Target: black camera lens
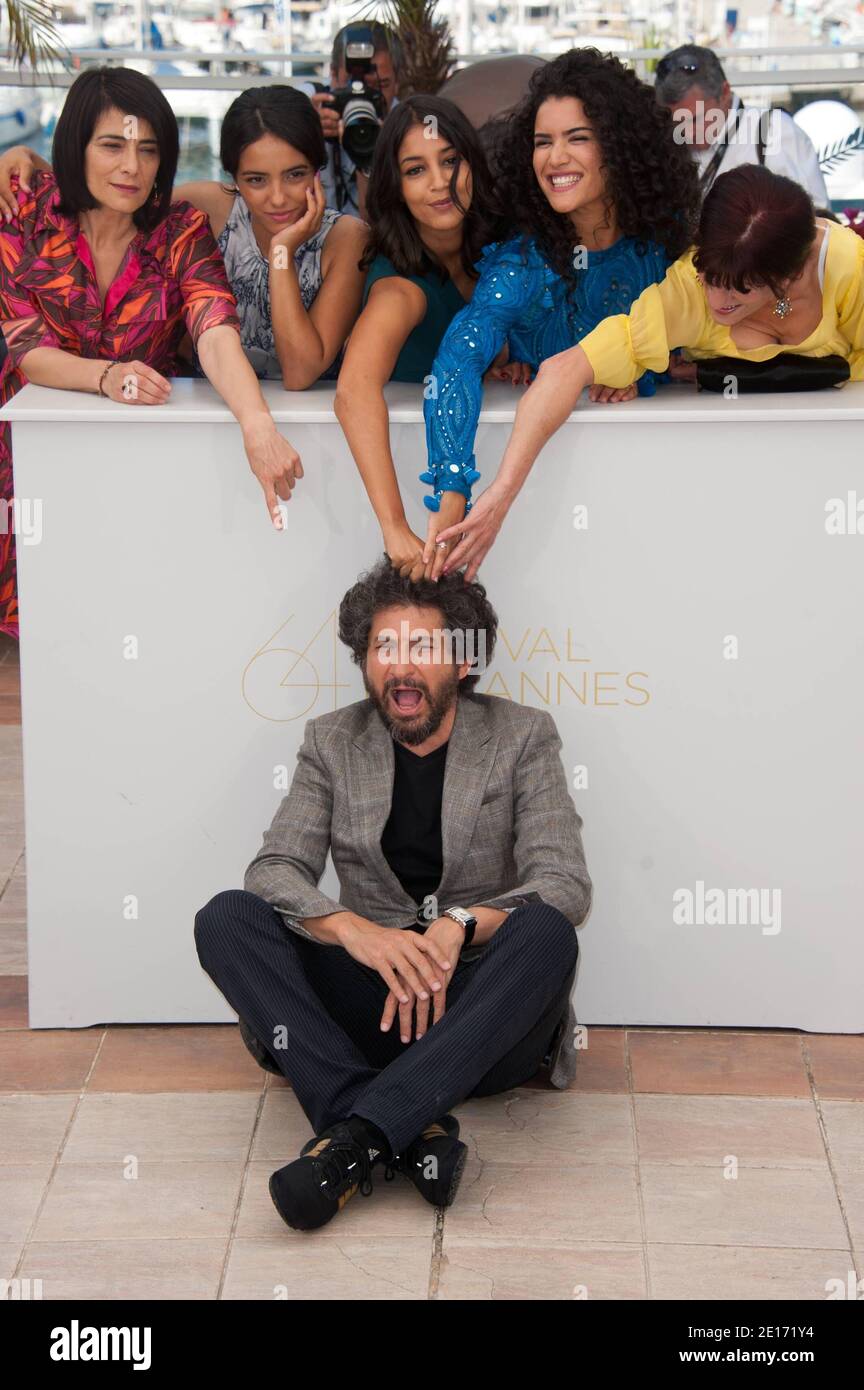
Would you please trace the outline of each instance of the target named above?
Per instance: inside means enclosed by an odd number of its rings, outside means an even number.
[[[380,122],[374,106],[371,101],[363,97],[353,98],[346,104],[343,115],[342,148],[355,165],[363,169],[367,168],[371,160],[380,130]]]

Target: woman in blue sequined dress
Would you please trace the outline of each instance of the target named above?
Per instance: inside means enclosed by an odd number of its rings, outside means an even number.
[[[432,490],[423,500],[431,513],[426,552],[435,556],[426,566],[426,576],[438,577],[453,551],[478,473],[474,458],[474,441],[481,403],[483,375],[507,341],[511,360],[529,363],[534,372],[546,358],[572,346],[608,315],[626,312],[647,286],[663,279],[667,268],[690,244],[699,208],[698,186],[689,149],[675,141],[669,114],[655,102],[654,92],[616,59],[592,49],[572,50],[535,71],[527,96],[506,123],[497,142],[498,185],[520,231],[511,240],[485,248],[480,265],[480,277],[469,305],[454,316],[431,369],[434,388],[425,401],[427,469],[420,477]],[[636,394],[637,386],[617,392],[599,385],[592,388],[592,400],[616,401]],[[639,394],[653,394],[656,380],[647,372],[638,383]]]

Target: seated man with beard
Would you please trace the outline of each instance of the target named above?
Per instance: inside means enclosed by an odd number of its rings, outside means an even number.
[[[339,634],[362,672],[367,698],[308,721],[292,784],[245,875],[244,889],[219,893],[196,915],[195,936],[200,962],[241,1019],[244,1038],[261,1062],[287,1077],[315,1132],[296,1159],[272,1174],[269,1190],[280,1215],[295,1230],[324,1226],[359,1189],[369,1195],[373,1165],[409,1176],[429,1203],[446,1207],[454,1198],[467,1153],[449,1109],[468,1097],[496,1094],[521,1085],[548,1063],[553,1086],[566,1087],[575,1072],[575,1016],[570,998],[578,952],[575,928],[588,913],[592,893],[576,814],[560,759],[561,742],[550,714],[498,697],[476,694],[476,667],[491,659],[498,623],[483,586],[455,572],[440,581],[403,579],[386,557],[347,592],[339,609]],[[329,849],[340,882],[338,902],[318,890]]]

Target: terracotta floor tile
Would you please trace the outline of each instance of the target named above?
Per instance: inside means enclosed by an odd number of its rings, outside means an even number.
[[[0,829],[0,888],[4,885],[12,873],[16,865],[22,856],[24,843],[23,832],[5,832]]]
[[[287,1239],[240,1238],[232,1242],[223,1296],[227,1300],[254,1300],[272,1303],[278,1294],[292,1301],[425,1301],[428,1296],[432,1244],[426,1231],[408,1238],[387,1234],[386,1239],[368,1231],[338,1240],[320,1239],[324,1231],[293,1232],[283,1225]],[[335,1220],[344,1223],[360,1198],[355,1196],[348,1209]]]
[[[39,1208],[52,1172],[53,1159],[37,1162],[0,1164],[0,1241],[11,1243],[24,1241]]]
[[[250,1159],[257,1161],[273,1160],[274,1166],[281,1166],[298,1156],[301,1148],[314,1133],[312,1126],[291,1089],[276,1087],[268,1090],[256,1129]]]
[[[826,1152],[813,1099],[781,1097],[636,1095],[634,1101],[640,1163],[717,1166],[729,1155],[734,1155],[741,1165],[778,1168],[825,1167]]]
[[[80,1090],[83,1086],[97,1051],[103,1032],[101,1027],[78,1030],[0,1030],[0,1091],[24,1092]]]
[[[802,1249],[835,1250],[848,1259],[848,1238],[832,1176],[826,1160],[824,1168],[773,1169],[740,1167],[736,1178],[727,1178],[721,1162],[713,1167],[678,1167],[644,1164],[640,1166],[643,1205],[647,1241],[656,1244],[718,1245]]]
[[[26,1029],[28,1025],[28,989],[27,976],[22,974],[0,976],[0,1031],[11,1029]]]
[[[27,921],[26,902],[26,877],[20,866],[17,866],[7,880],[0,896],[0,922],[13,921],[11,922]]]
[[[28,970],[27,939],[27,929],[25,921],[0,920],[0,975],[26,977]]]
[[[628,1092],[625,1052],[625,1029],[587,1026],[586,1037],[587,1046],[583,1047],[578,1054],[575,1079],[567,1090],[577,1092],[608,1092],[621,1094]],[[521,1084],[525,1087],[560,1093],[550,1082],[548,1070],[541,1069],[533,1078]]]
[[[625,1093],[629,1090],[626,1066],[626,1029],[597,1027],[588,1025],[586,1033],[587,1046],[578,1052],[575,1081],[572,1088],[577,1091]]]
[[[570,1300],[580,1296],[591,1301],[645,1299],[645,1281],[642,1251],[639,1245],[570,1244],[550,1245],[528,1239],[518,1243],[490,1240],[471,1240],[449,1236],[445,1217],[444,1241],[437,1299],[441,1301],[499,1301]]]
[[[864,1251],[864,1168],[859,1164],[836,1163],[836,1167],[838,1188],[843,1202],[852,1238],[853,1248]]]
[[[631,1164],[636,1161],[630,1095],[588,1094],[555,1089],[541,1094],[523,1087],[498,1095],[468,1099],[452,1109],[460,1125],[460,1136],[477,1162],[500,1162],[521,1167],[530,1187],[542,1181],[546,1165],[566,1167],[593,1164]]]
[[[842,1251],[813,1249],[751,1248],[738,1246],[680,1245],[648,1245],[647,1250],[651,1280],[652,1298],[679,1301],[707,1300],[824,1301],[829,1280],[836,1279],[846,1282],[850,1260]]]
[[[23,765],[23,749],[22,730],[20,725],[0,725],[0,763],[4,769],[3,781],[7,792],[16,786],[20,789],[22,781]]]
[[[229,1238],[243,1174],[243,1161],[212,1161],[202,1158],[196,1161],[140,1162],[133,1175],[126,1161],[59,1164],[32,1235],[34,1241],[67,1241],[216,1238]],[[0,1182],[6,1171],[0,1166]],[[136,1258],[132,1248],[130,1258]]]
[[[611,1163],[562,1165],[551,1160],[532,1183],[523,1164],[494,1161],[479,1162],[471,1150],[455,1203],[446,1212],[445,1227],[451,1234],[472,1243],[494,1237],[515,1244],[590,1244],[597,1241],[629,1244],[641,1242],[636,1166]]]
[[[150,1301],[215,1299],[225,1255],[226,1239],[189,1239],[153,1240],[35,1241],[28,1246],[20,1276],[42,1280],[42,1300],[143,1300]]]
[[[24,821],[24,797],[22,788],[10,789],[8,783],[0,802],[0,834],[5,836],[18,835],[23,839]],[[2,709],[0,709],[0,725],[2,725]]]
[[[6,693],[0,692],[0,723],[8,725],[21,725],[21,706],[20,693],[13,691]]]
[[[0,1095],[0,1164],[27,1164],[54,1160],[80,1097],[72,1092],[54,1094],[14,1094]]]
[[[809,1057],[813,1073],[817,1095],[824,1098],[864,1100],[864,1035],[839,1035],[805,1034],[803,1038],[806,1053]]]
[[[286,1077],[270,1073],[265,1073],[265,1085],[267,1089],[291,1090],[290,1083]]]
[[[201,1157],[211,1161],[246,1160],[255,1125],[260,1094],[235,1090],[227,1092],[122,1093],[88,1093],[81,1099],[61,1157],[61,1164],[91,1162],[123,1162],[125,1154],[134,1154],[140,1162],[193,1161]],[[304,1140],[310,1135],[307,1124]],[[49,1098],[39,1097],[43,1104]]]
[[[829,1150],[836,1164],[861,1167],[864,1173],[864,1105],[856,1101],[823,1100],[820,1106],[827,1133]]]
[[[802,1056],[800,1034],[710,1032],[633,1032],[628,1036],[634,1093],[758,1095],[810,1097],[811,1089]]]
[[[261,1090],[265,1074],[246,1050],[235,1024],[220,1025],[115,1025],[108,1028],[105,1042],[88,1089],[95,1092],[145,1092]]]

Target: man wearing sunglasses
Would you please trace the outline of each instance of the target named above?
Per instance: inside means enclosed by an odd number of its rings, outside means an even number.
[[[742,164],[758,163],[801,184],[812,197],[817,210],[831,207],[815,149],[805,133],[784,110],[746,107],[732,90],[719,60],[712,49],[686,44],[665,55],[658,64],[655,76],[655,91],[659,102],[670,110],[676,123],[676,137],[690,146],[698,165],[704,197],[718,176]]]

